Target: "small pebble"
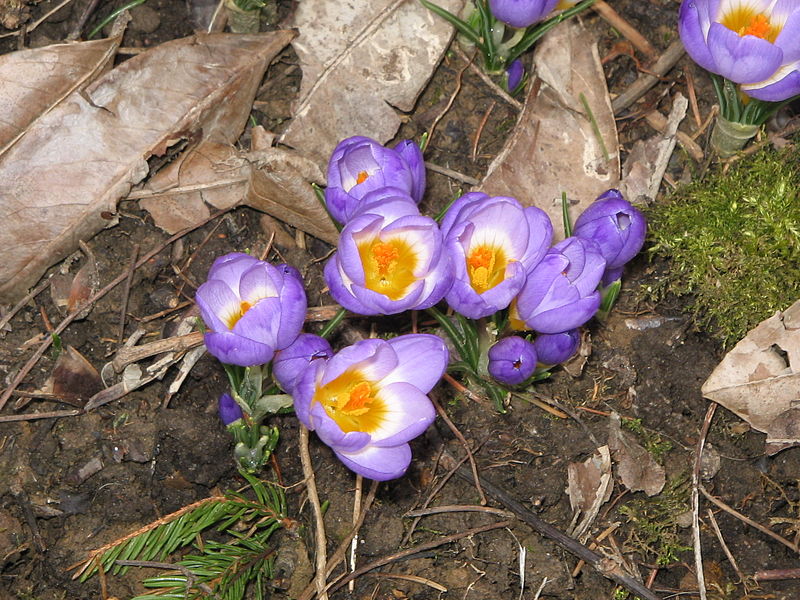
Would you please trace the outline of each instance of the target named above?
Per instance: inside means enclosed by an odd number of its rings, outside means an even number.
[[[158,29],[160,25],[160,17],[157,11],[145,5],[141,5],[134,8],[130,11],[132,19],[129,25],[131,30],[147,34],[152,33]]]

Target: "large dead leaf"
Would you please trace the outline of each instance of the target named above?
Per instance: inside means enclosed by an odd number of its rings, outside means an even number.
[[[0,158],[0,217],[5,225],[0,230],[0,249],[6,258],[0,265],[0,300],[16,300],[40,277],[46,268],[76,248],[79,239],[87,239],[110,223],[101,215],[115,210],[117,201],[148,173],[147,157],[162,154],[176,142],[202,133],[211,140],[229,144],[238,137],[244,125],[252,99],[268,62],[294,36],[288,30],[258,35],[202,34],[169,42],[125,62],[84,89],[75,92],[27,129],[24,136]]]
[[[784,312],[779,312],[762,322],[747,334],[724,358],[703,385],[702,392],[705,397],[721,404],[749,423],[754,428],[767,434],[767,452],[773,454],[785,448],[800,444],[800,299]]]
[[[141,197],[140,204],[151,213],[157,225],[171,233],[198,222],[210,214],[207,204],[221,210],[241,203],[269,214],[297,228],[332,244],[336,243],[338,231],[313,191],[312,183],[323,184],[324,176],[316,164],[293,151],[270,146],[271,138],[260,126],[252,129],[253,147],[250,152],[237,151],[232,145],[203,142],[182,160],[174,162],[151,179],[143,191],[135,193],[133,197]]]
[[[452,36],[452,27],[414,0],[352,0],[348,2],[332,2],[328,0],[304,0],[298,5],[291,25],[301,33],[293,43],[301,62],[303,77],[295,116],[281,140],[324,166],[333,147],[342,139],[354,135],[365,135],[385,143],[394,136],[402,120],[394,108],[410,112]],[[437,0],[439,5],[456,14],[460,11],[464,0]]]
[[[613,488],[613,479],[611,471],[611,458],[608,446],[601,446],[584,463],[568,463],[568,484],[567,491],[575,518],[581,516],[569,534],[576,538],[583,541],[598,513],[601,506],[610,499]]]
[[[660,493],[664,486],[666,481],[664,468],[656,462],[650,454],[639,444],[631,433],[622,430],[620,416],[614,412],[609,421],[609,436],[608,443],[613,457],[617,465],[617,472],[623,484],[631,491],[644,491],[649,497]]]
[[[556,241],[563,238],[561,195],[565,191],[571,206],[570,213],[573,220],[601,193],[619,184],[619,158],[616,128],[595,37],[576,21],[572,20],[561,24],[545,36],[534,55],[536,74],[543,82],[539,90],[536,85],[529,85],[529,93],[515,129],[502,150],[491,164],[479,189],[491,195],[513,196],[526,206],[537,206],[547,212],[553,222]],[[599,129],[599,139],[581,98],[582,94]],[[603,145],[608,153],[608,160],[604,156]]]
[[[59,44],[0,55],[0,146],[0,156],[24,133],[25,129],[72,93],[94,79],[109,63],[114,56],[121,40],[121,34],[110,38],[87,42]]]

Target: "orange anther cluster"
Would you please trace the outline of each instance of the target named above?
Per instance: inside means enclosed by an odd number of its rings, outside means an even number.
[[[771,29],[771,25],[767,16],[762,13],[752,17],[747,25],[739,29],[738,33],[740,36],[749,35],[764,39],[768,37]]]
[[[484,246],[475,249],[470,255],[467,260],[468,264],[472,269],[482,268],[489,268],[494,258],[494,254],[491,249]]]
[[[356,184],[360,184],[364,182],[367,178],[368,180],[369,174],[365,171],[360,171],[357,176],[356,180]]]
[[[362,409],[373,401],[373,398],[371,394],[371,387],[368,382],[362,381],[353,388],[349,394],[349,398],[342,408],[343,411],[347,413]]]
[[[381,273],[386,273],[391,267],[393,262],[394,262],[398,259],[400,254],[398,249],[393,245],[381,242],[377,242],[372,248],[372,252]]]

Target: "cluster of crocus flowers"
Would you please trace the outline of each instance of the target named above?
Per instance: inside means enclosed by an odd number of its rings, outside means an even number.
[[[427,394],[444,374],[450,354],[441,338],[426,334],[409,334],[387,340],[375,339],[364,340],[342,350],[329,359],[314,362],[299,376],[294,393],[296,414],[301,422],[331,448],[339,459],[352,470],[366,477],[381,481],[400,477],[406,472],[411,460],[409,441],[423,433],[435,418],[435,410]]]

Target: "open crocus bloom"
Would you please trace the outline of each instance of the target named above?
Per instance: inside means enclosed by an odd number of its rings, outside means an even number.
[[[547,334],[558,333],[579,327],[588,321],[598,310],[601,300],[597,287],[603,275],[606,263],[596,243],[582,238],[569,237],[555,245],[529,275],[524,286],[510,312],[511,323],[514,328],[523,330],[528,329]]]
[[[437,336],[422,334],[400,336],[389,340],[372,339],[364,340],[342,350],[330,359],[313,362],[298,379],[294,394],[296,414],[301,422],[320,437],[348,468],[366,477],[381,481],[402,477],[410,464],[411,452],[408,442],[425,431],[435,417],[435,410],[427,394],[439,380],[447,367],[449,356],[444,342]]]
[[[446,297],[448,304],[456,311],[472,319],[484,317],[507,307],[523,286],[527,274],[544,256],[552,240],[552,226],[546,213],[535,207],[524,208],[513,197],[491,197],[481,192],[472,192],[464,195],[451,206],[441,223],[447,253],[452,257],[455,277],[452,287]]]
[[[442,235],[435,221],[418,213],[415,204],[401,198],[375,205],[368,213],[359,214],[347,224],[340,234],[338,251],[325,265],[324,276],[333,298],[346,309],[362,315],[395,314],[408,310],[429,308],[441,300],[452,284],[453,275],[449,257],[443,253]]]
[[[796,0],[683,0],[679,16],[679,32],[688,54],[702,67],[739,85],[748,96],[765,101],[783,101],[800,93],[800,2]]]
[[[208,330],[203,338],[210,353],[224,363],[245,366],[265,364],[271,360],[275,352],[290,345],[300,333],[305,317],[307,301],[299,271],[287,265],[274,266],[244,253],[231,253],[216,259],[209,271],[208,278],[197,290],[195,299]]]
[[[373,139],[361,136],[355,136],[341,141],[334,150],[329,161],[325,194],[326,205],[332,217],[342,223],[346,223],[360,210],[363,197],[370,192],[386,187],[396,188],[406,193],[417,203],[421,201],[425,188],[425,174],[424,159],[418,146],[409,140],[403,140],[393,149],[387,148]]]

